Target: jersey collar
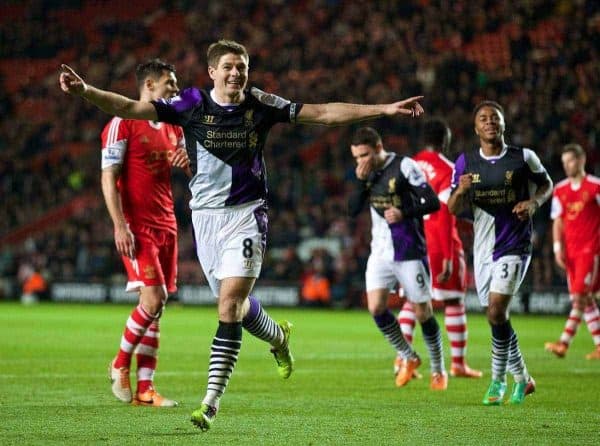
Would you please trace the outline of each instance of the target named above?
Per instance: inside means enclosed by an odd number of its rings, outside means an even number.
[[[214,102],[221,107],[230,110],[239,106],[241,104],[237,103],[222,103],[217,100],[216,95],[214,88],[210,90],[210,96],[213,101]]]
[[[488,161],[495,161],[503,157],[507,152],[508,146],[504,143],[502,150],[499,155],[491,156],[486,156],[483,152],[482,148],[480,146],[479,151],[479,155],[484,159]]]

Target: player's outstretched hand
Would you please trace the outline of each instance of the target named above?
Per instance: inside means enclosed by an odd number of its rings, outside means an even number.
[[[424,96],[416,96],[404,100],[387,105],[384,111],[384,114],[391,116],[399,114],[412,117],[417,117],[423,114],[424,110],[419,101]]]
[[[82,79],[72,68],[65,64],[61,64],[61,71],[59,77],[59,83],[62,90],[67,93],[77,95],[82,95],[86,91],[87,87],[86,83]]]

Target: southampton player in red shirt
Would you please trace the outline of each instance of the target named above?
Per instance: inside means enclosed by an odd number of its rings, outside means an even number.
[[[442,119],[433,119],[425,123],[423,129],[423,143],[425,148],[413,157],[426,176],[428,182],[438,197],[441,204],[440,210],[424,216],[424,225],[432,280],[433,298],[444,302],[445,324],[451,347],[451,376],[478,378],[482,377],[482,371],[471,369],[465,362],[467,335],[466,314],[464,304],[464,297],[466,289],[466,269],[462,244],[456,226],[456,217],[450,213],[446,204],[449,197],[454,164],[443,155],[449,147],[451,139],[451,130]],[[415,324],[415,315],[411,301],[407,300],[400,313],[398,319],[405,337],[410,343]],[[400,370],[402,358],[396,358],[395,370]]]
[[[151,121],[131,120],[115,117],[107,124],[102,133],[102,190],[109,213],[114,225],[115,243],[124,263],[128,275],[127,292],[139,292],[140,302],[128,318],[117,355],[108,367],[113,393],[120,401],[147,406],[174,407],[177,403],[158,394],[153,386],[153,378],[156,367],[159,342],[159,319],[169,294],[176,291],[177,257],[177,229],[171,187],[171,170],[172,166],[189,169],[189,160],[185,151],[182,129],[177,126]],[[141,101],[147,102],[161,98],[171,98],[179,92],[174,66],[155,59],[136,67],[136,76]],[[130,363],[135,352],[137,363],[137,392],[132,396],[129,378]]]
[[[587,359],[600,359],[600,314],[592,293],[600,291],[600,178],[585,173],[586,156],[583,148],[577,144],[568,144],[563,149],[561,159],[567,178],[556,185],[553,194],[551,216],[553,220],[553,235],[555,259],[559,267],[566,269],[568,286],[572,304],[572,308],[559,341],[545,343],[545,349],[559,357],[564,357],[581,321],[583,315],[595,345],[595,350],[586,356]]]

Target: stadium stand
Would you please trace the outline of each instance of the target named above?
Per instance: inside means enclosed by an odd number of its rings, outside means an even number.
[[[535,148],[555,180],[562,177],[559,152],[564,142],[579,142],[588,152],[588,172],[600,173],[599,127],[600,3],[593,0],[534,0],[527,2],[416,0],[402,2],[304,1],[239,1],[235,17],[231,19],[225,2],[148,0],[144,2],[54,0],[50,1],[4,2],[0,21],[0,167],[0,271],[5,295],[15,296],[18,268],[27,263],[43,274],[47,281],[66,280],[104,281],[122,273],[113,245],[112,228],[102,203],[99,185],[99,134],[109,117],[80,101],[72,101],[57,89],[56,74],[60,63],[71,64],[95,84],[135,97],[134,66],[147,58],[159,56],[177,66],[180,86],[207,86],[205,51],[209,43],[224,36],[244,43],[251,53],[251,84],[301,102],[332,100],[377,103],[424,92],[426,113],[446,117],[454,132],[453,151],[473,146],[471,112],[473,105],[485,97],[496,100],[505,107],[510,128],[509,141]],[[351,129],[308,128],[283,126],[272,132],[268,150],[271,195],[269,255],[263,270],[263,279],[295,283],[311,275],[311,251],[301,256],[303,243],[316,237],[337,240],[326,275],[331,282],[331,299],[354,305],[368,251],[368,218],[365,213],[352,228],[344,218],[346,192],[353,175],[352,161],[346,152]],[[175,176],[176,210],[181,230],[180,283],[202,283],[202,275],[194,257],[188,214],[185,178]],[[554,267],[548,236],[547,208],[536,218],[537,250],[532,272],[534,290],[564,283]],[[382,119],[376,123],[389,148],[406,154],[418,150],[415,124]],[[280,260],[300,265],[281,269]]]

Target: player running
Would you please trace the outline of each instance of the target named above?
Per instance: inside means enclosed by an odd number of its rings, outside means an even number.
[[[373,128],[363,127],[354,134],[351,145],[352,154],[357,164],[356,175],[361,184],[349,200],[349,214],[354,217],[361,211],[365,203],[369,201],[372,224],[371,252],[365,273],[368,308],[378,328],[403,361],[396,377],[396,386],[404,386],[412,379],[421,363],[419,356],[406,341],[394,316],[388,308],[389,291],[399,283],[406,291],[416,310],[416,316],[421,325],[425,342],[429,351],[431,375],[430,386],[431,390],[446,390],[448,379],[444,363],[441,333],[431,305],[430,280],[422,217],[439,209],[440,203],[418,166],[411,158],[397,155],[384,149],[380,135]]]
[[[517,337],[509,319],[509,305],[512,298],[517,292],[528,267],[531,256],[532,215],[551,196],[552,182],[536,154],[530,149],[507,145],[504,140],[505,121],[503,108],[494,101],[483,101],[474,108],[474,121],[475,131],[480,141],[480,149],[462,153],[456,161],[448,207],[455,216],[469,211],[474,219],[474,264],[476,288],[481,305],[485,307],[492,334],[492,380],[483,399],[483,405],[498,405],[503,402],[506,389],[506,375],[509,370],[515,379],[509,401],[512,405],[522,403],[526,395],[535,392],[535,382],[528,371],[521,353]]]
[[[443,155],[449,150],[451,138],[451,130],[442,119],[433,119],[424,123],[422,134],[424,148],[413,157],[423,172],[440,201],[440,210],[424,216],[424,225],[429,262],[432,278],[433,298],[444,303],[445,325],[451,347],[451,362],[450,375],[456,377],[479,378],[483,372],[469,368],[465,360],[467,345],[467,320],[464,302],[466,287],[466,269],[462,242],[456,227],[456,217],[449,212],[447,204],[450,192],[454,164]],[[411,342],[416,319],[412,302],[408,298],[398,316],[398,321],[407,341]],[[403,359],[400,355],[395,362],[395,372],[399,371],[402,366]]]
[[[253,87],[248,89],[249,57],[245,47],[237,42],[223,40],[210,45],[207,53],[208,71],[214,87],[208,91],[190,87],[171,99],[150,102],[136,101],[86,84],[72,69],[63,65],[59,80],[62,90],[82,97],[106,112],[128,118],[169,122],[183,127],[193,176],[190,182],[192,218],[199,259],[212,291],[218,298],[218,329],[212,341],[207,389],[200,408],[192,413],[191,421],[202,430],[208,430],[216,418],[221,399],[236,364],[242,343],[242,327],[253,335],[270,344],[281,376],[288,379],[293,369],[293,358],[289,349],[290,325],[287,321],[276,323],[261,306],[258,299],[250,295],[261,268],[266,245],[267,227],[267,195],[266,172],[263,152],[270,129],[278,123],[341,125],[379,117],[401,115],[416,117],[424,112],[416,97],[388,104],[366,105],[340,103],[308,104],[293,102]]]

